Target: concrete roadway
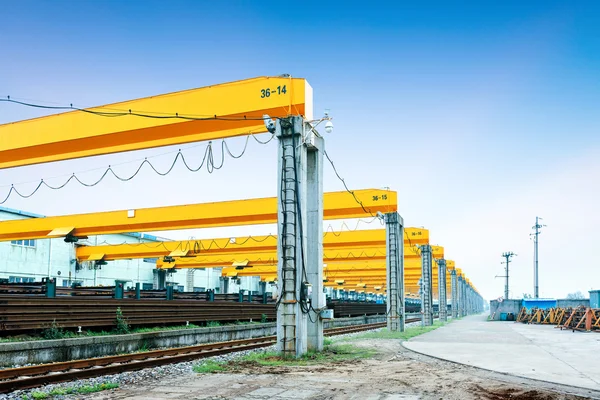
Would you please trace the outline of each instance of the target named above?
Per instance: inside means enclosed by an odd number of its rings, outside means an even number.
[[[551,325],[529,325],[513,322],[487,322],[487,316],[477,315],[457,320],[443,327],[403,343],[406,348],[427,355],[451,361],[512,375],[583,388],[600,390],[600,362],[598,358],[600,351],[600,333],[591,332],[587,333],[560,330]]]

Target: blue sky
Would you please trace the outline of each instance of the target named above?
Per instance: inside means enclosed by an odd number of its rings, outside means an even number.
[[[593,224],[600,222],[594,200],[600,193],[600,113],[600,25],[596,24],[600,6],[593,2],[500,2],[495,5],[463,2],[373,3],[348,6],[343,3],[221,2],[3,1],[0,16],[0,95],[46,102],[91,106],[245,78],[286,73],[307,78],[315,91],[315,115],[329,107],[335,120],[335,132],[326,138],[328,151],[353,188],[389,186],[399,193],[400,211],[408,225],[429,227],[433,241],[446,247],[447,257],[455,260],[488,299],[502,294],[500,254],[508,249],[516,252],[513,280],[514,295],[531,292],[532,250],[528,235],[538,213],[549,225],[541,239],[541,295],[561,297],[574,290],[590,290],[591,277],[600,283],[600,273],[591,260],[600,238]],[[228,160],[225,169],[211,175],[205,171],[193,174],[180,169],[165,179],[146,173],[128,184],[110,181],[90,190],[74,186],[28,199],[12,199],[4,205],[48,215],[275,195],[276,147],[253,144],[242,160]],[[162,154],[173,149],[156,149],[142,152],[0,171],[0,186]],[[0,123],[42,115],[38,111],[10,105],[0,106]],[[169,233],[171,237],[230,235],[224,231]],[[341,190],[341,184],[327,169],[325,190]],[[202,146],[187,151],[191,154],[202,154]],[[261,233],[274,227],[261,227],[251,232]],[[244,142],[233,139],[232,146],[240,147]],[[167,165],[169,156],[156,158]]]

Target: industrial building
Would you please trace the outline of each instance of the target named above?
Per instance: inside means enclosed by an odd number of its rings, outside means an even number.
[[[143,233],[124,233],[92,236],[70,244],[62,238],[13,240],[9,242],[0,242],[0,279],[5,282],[16,283],[40,282],[45,277],[55,278],[58,286],[68,287],[73,285],[90,286],[113,286],[116,280],[127,281],[126,286],[134,286],[139,281],[142,290],[159,289],[170,283],[178,291],[203,291],[214,288],[216,293],[235,293],[241,290],[258,291],[258,277],[242,277],[238,279],[227,279],[229,283],[224,286],[220,268],[176,270],[167,272],[156,270],[156,259],[127,259],[98,263],[93,261],[77,262],[75,255],[75,246],[90,245],[137,243],[156,243],[167,239]],[[43,218],[43,215],[8,208],[0,207],[0,221],[34,218]]]

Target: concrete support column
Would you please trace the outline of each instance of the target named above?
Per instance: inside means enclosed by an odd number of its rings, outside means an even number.
[[[471,295],[471,288],[468,284],[467,287],[467,314],[471,315],[472,313],[473,315],[473,298]]]
[[[470,288],[468,284],[468,282],[465,286],[466,305],[467,307],[467,315],[471,315],[472,314],[471,303]]]
[[[159,270],[158,269],[154,269],[153,272],[153,289],[156,290],[159,288],[158,283],[158,274]]]
[[[433,324],[433,314],[432,269],[432,254],[430,245],[423,245],[420,247],[421,251],[422,270],[421,285],[422,320],[422,324],[425,326],[429,326]]]
[[[441,259],[437,261],[438,267],[438,301],[439,319],[443,322],[447,321],[447,304],[446,281],[446,259]]]
[[[265,293],[266,293],[266,286],[267,282],[265,281],[260,281],[258,282],[259,294],[262,295]]]
[[[471,287],[468,287],[469,307],[469,314],[474,314],[474,305],[473,296],[473,292]]]
[[[456,270],[452,268],[451,273],[451,315],[453,319],[459,318],[458,317],[458,289],[457,285],[458,285]]]
[[[279,141],[278,192],[278,277],[279,283],[277,309],[277,348],[285,356],[299,357],[309,349],[309,339],[311,349],[320,350],[323,346],[323,326],[317,311],[326,305],[323,292],[322,271],[323,267],[322,232],[323,209],[322,200],[322,165],[324,146],[322,138],[315,136],[305,123],[302,117],[279,118],[276,123],[275,133]],[[312,321],[308,325],[308,315]]]
[[[323,215],[324,211],[323,204],[323,156],[325,147],[323,138],[311,135],[311,142],[305,143],[306,153],[306,167],[307,171],[306,188],[307,225],[306,229],[307,267],[306,274],[312,289],[310,297],[310,306],[307,330],[307,349],[311,351],[322,351],[324,346],[323,321],[320,317],[320,310],[326,308],[326,298],[323,288]],[[305,125],[305,137],[309,131]]]
[[[189,292],[193,292],[194,290],[194,274],[195,270],[193,269],[187,269],[186,274],[186,290]]]
[[[464,278],[461,277],[459,281],[460,293],[460,312],[463,317],[467,315],[467,291],[466,289],[467,283]]]
[[[461,316],[465,316],[467,315],[466,300],[466,294],[465,289],[466,283],[464,279],[465,278],[459,277],[460,300],[459,300]]]
[[[157,290],[163,290],[165,289],[166,279],[166,270],[156,269],[154,270],[153,281],[153,288]]]
[[[405,327],[405,322],[404,313],[405,309],[404,302],[404,257],[403,250],[404,242],[403,238],[404,234],[403,220],[397,212],[385,214],[386,232],[386,247],[387,311],[387,328],[391,331],[404,331]]]
[[[462,277],[459,277],[459,308],[460,316],[463,317],[466,315],[466,311],[464,293],[464,281]]]
[[[219,279],[220,293],[225,294],[227,294],[229,290],[229,277],[219,277]]]
[[[470,315],[471,314],[470,305],[470,296],[469,285],[465,282],[464,286],[465,294],[465,301],[466,315]]]

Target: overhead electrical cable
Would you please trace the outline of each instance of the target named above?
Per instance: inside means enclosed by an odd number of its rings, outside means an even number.
[[[238,117],[227,117],[210,114],[202,116],[196,116],[185,114],[161,112],[137,112],[132,110],[108,111],[97,111],[93,109],[102,109],[103,107],[82,108],[76,107],[71,104],[68,106],[51,106],[31,103],[15,100],[7,96],[7,98],[0,98],[0,102],[5,102],[17,104],[33,108],[64,111],[77,111],[104,117],[120,117],[131,116],[156,119],[177,119],[199,121],[217,120],[226,121],[238,121],[249,120],[264,121],[265,117],[248,117],[244,116]]]
[[[237,159],[241,158],[247,150],[249,143],[249,138],[252,137],[260,144],[266,145],[274,138],[273,134],[266,142],[256,138],[254,133],[249,132],[244,144],[243,148],[239,154],[234,154],[224,138],[221,142],[221,158],[217,165],[215,160],[212,141],[208,142],[207,146],[199,166],[194,167],[189,163],[181,149],[179,149],[169,167],[165,171],[160,171],[147,157],[143,159],[137,168],[131,175],[125,176],[121,176],[114,170],[114,166],[109,165],[98,179],[92,182],[84,182],[78,175],[94,171],[101,170],[99,168],[72,174],[62,183],[58,185],[52,185],[42,178],[33,190],[28,193],[23,193],[16,187],[26,183],[16,184],[11,184],[7,193],[0,201],[0,205],[6,203],[14,193],[22,198],[30,198],[43,187],[46,187],[53,190],[59,190],[68,185],[71,181],[75,181],[81,185],[87,187],[92,187],[98,185],[110,174],[120,181],[125,182],[129,181],[136,177],[141,171],[144,165],[148,165],[155,173],[161,176],[165,176],[172,172],[180,159],[182,163],[189,172],[199,172],[206,164],[206,169],[210,173],[220,169],[224,166],[226,152],[232,158]],[[119,165],[128,164],[129,162],[118,164]],[[162,155],[152,156],[157,157]]]

